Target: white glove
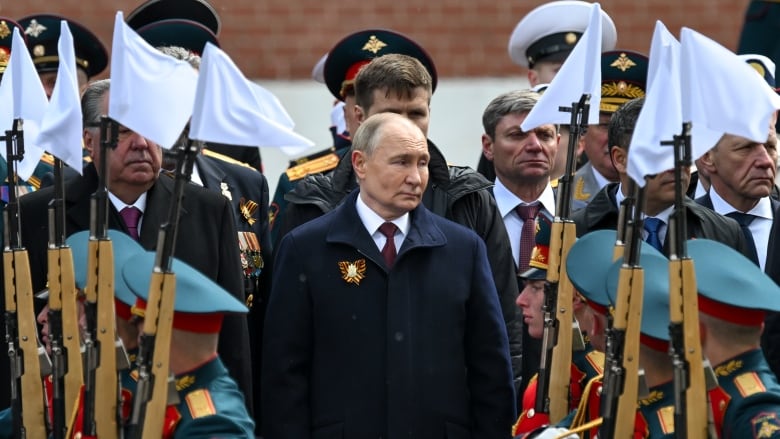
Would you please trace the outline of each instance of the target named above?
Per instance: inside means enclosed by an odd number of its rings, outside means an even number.
[[[548,427],[539,434],[535,436],[535,439],[553,439],[561,437],[565,439],[579,439],[579,436],[576,434],[572,434],[564,436],[569,430],[564,428]]]

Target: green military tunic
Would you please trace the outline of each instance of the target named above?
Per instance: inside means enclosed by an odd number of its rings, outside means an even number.
[[[780,438],[780,385],[768,365],[761,350],[754,349],[731,359],[716,367],[715,371],[720,385],[729,395],[731,399],[726,410],[721,439],[738,438]]]
[[[173,438],[201,438],[205,439],[216,438],[226,439],[233,438],[254,438],[254,423],[246,409],[244,397],[219,358],[215,358],[191,372],[176,376],[176,386],[179,394],[180,402],[176,408],[176,412],[180,417],[176,423]]]

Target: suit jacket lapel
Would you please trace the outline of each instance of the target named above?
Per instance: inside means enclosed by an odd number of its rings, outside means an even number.
[[[208,159],[201,154],[199,154],[195,159],[199,175],[205,187],[214,190],[220,190],[220,184],[225,181],[226,174],[223,172]]]
[[[140,241],[143,247],[148,248],[155,248],[157,241],[160,227],[167,219],[169,211],[169,205],[173,202],[172,197],[174,181],[165,175],[160,175],[157,181],[147,193],[146,208],[143,215],[140,237]]]

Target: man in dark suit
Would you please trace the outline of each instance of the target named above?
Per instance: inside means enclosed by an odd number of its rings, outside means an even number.
[[[516,272],[506,231],[499,210],[490,192],[492,184],[468,167],[450,166],[441,151],[429,139],[428,150],[431,157],[428,163],[431,183],[425,190],[422,203],[434,213],[474,230],[485,242],[495,285],[497,289],[508,332],[516,383],[519,389],[521,382],[522,341],[521,321],[514,302],[518,294]],[[377,113],[394,112],[408,117],[427,135],[430,119],[430,103],[435,83],[435,69],[430,58],[421,51],[419,59],[406,55],[391,53],[375,58],[360,69],[354,81],[356,104],[354,108],[358,123]],[[281,236],[295,227],[335,209],[357,185],[349,156],[344,156],[332,173],[310,175],[300,181],[294,190],[287,194],[288,210],[283,222],[277,224]],[[336,90],[344,83],[344,72],[331,74],[329,69],[348,70],[349,62],[340,63],[326,64],[326,79],[330,87]],[[360,37],[349,44],[357,51],[371,41],[371,36],[355,34]],[[341,55],[346,61],[352,56],[357,64],[366,62],[362,56],[346,53]]]
[[[508,438],[516,408],[506,332],[483,241],[473,232],[431,213],[421,203],[428,176],[429,147],[422,131],[404,116],[386,113],[369,117],[355,133],[351,161],[360,186],[337,209],[286,234],[280,245],[267,317],[263,371],[265,436],[273,439],[323,437],[363,438],[372,437],[400,438],[409,437]]]
[[[645,99],[635,99],[626,103],[615,112],[609,124],[608,140],[613,163],[620,177],[620,182],[608,184],[597,193],[586,207],[572,214],[572,219],[576,224],[578,237],[592,230],[617,228],[619,208],[620,203],[626,196],[626,187],[630,178],[627,173],[627,161],[629,145],[638,116]],[[668,255],[670,241],[666,239],[669,220],[674,208],[674,199],[675,187],[673,170],[669,170],[647,179],[645,189],[645,215],[643,239]],[[736,249],[745,255],[748,251],[744,236],[739,225],[732,219],[724,217],[696,203],[691,199],[685,196],[684,201],[686,213],[688,237],[705,238],[719,241]],[[684,169],[682,187],[687,188],[690,169]],[[658,228],[650,228],[651,224],[657,224]]]
[[[173,178],[159,174],[162,158],[161,147],[124,127],[120,127],[118,144],[106,157],[109,174],[106,181],[110,194],[109,227],[121,230],[137,238],[141,245],[148,250],[155,249],[160,225],[166,221],[173,196]],[[223,196],[191,185],[186,185],[183,197],[175,256],[186,262],[219,284],[243,303],[245,301],[238,247],[230,203]],[[99,150],[99,130],[93,127],[102,114],[107,114],[110,79],[91,83],[82,97],[82,108],[85,122],[84,143],[95,164],[86,165],[83,177],[68,180],[65,185],[66,201],[66,231],[68,235],[90,228],[90,198],[97,188],[98,178],[96,165],[102,160]],[[36,291],[44,288],[47,278],[46,250],[48,233],[47,206],[53,195],[53,188],[47,188],[20,199],[23,243],[29,252],[33,284]],[[232,375],[246,395],[251,395],[251,376],[247,322],[245,316],[229,316],[225,320],[220,336],[220,354]],[[133,223],[125,218],[126,208],[142,215]]]

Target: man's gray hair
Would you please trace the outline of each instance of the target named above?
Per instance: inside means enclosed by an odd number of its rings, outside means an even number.
[[[95,128],[94,124],[98,124],[103,115],[102,102],[104,97],[109,90],[110,86],[110,79],[104,79],[95,81],[89,84],[85,90],[81,98],[81,104],[83,119],[83,128]]]
[[[530,112],[541,96],[539,93],[529,90],[517,90],[504,93],[498,96],[491,101],[486,108],[483,114],[482,120],[485,133],[492,139],[494,138],[497,125],[504,116],[511,114],[521,114]]]

